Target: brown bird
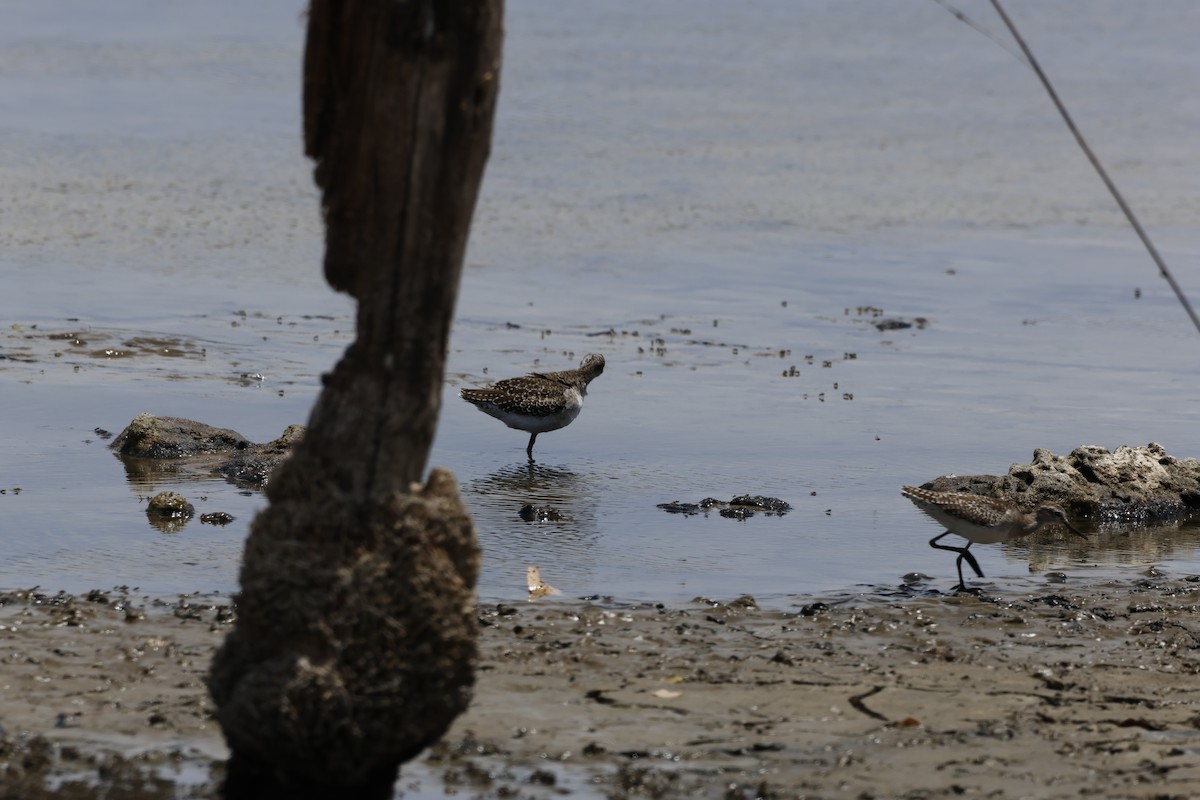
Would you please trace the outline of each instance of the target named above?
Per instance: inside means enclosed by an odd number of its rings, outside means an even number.
[[[984,577],[977,561],[969,549],[973,543],[990,544],[1004,542],[1029,535],[1046,525],[1061,524],[1078,536],[1086,540],[1087,536],[1072,526],[1060,506],[1047,502],[1040,504],[1031,515],[1023,513],[1012,503],[966,493],[939,492],[904,485],[901,493],[933,519],[946,527],[946,531],[930,540],[931,547],[960,553],[956,561],[959,579],[958,590],[966,589],[962,573],[962,563],[965,558],[979,578]],[[969,540],[965,548],[938,544],[939,540],[952,533]]]
[[[544,373],[530,373],[525,376],[501,380],[488,388],[460,390],[460,396],[484,412],[502,421],[508,426],[531,434],[527,448],[527,457],[533,461],[532,451],[537,435],[562,428],[570,424],[580,414],[589,383],[600,375],[606,366],[604,356],[597,354],[587,354],[577,369]]]

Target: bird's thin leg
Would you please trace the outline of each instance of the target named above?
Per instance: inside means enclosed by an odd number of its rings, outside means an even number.
[[[967,551],[964,547],[960,552],[956,560],[956,566],[959,579],[959,583],[956,588],[957,591],[961,592],[966,590],[965,581],[962,572],[962,563],[964,559],[964,556]]]
[[[964,557],[971,566],[979,579],[985,577],[978,563],[973,554],[969,551],[970,543],[962,550],[962,557]]]
[[[939,540],[952,533],[951,531],[947,530],[941,534],[932,538],[928,544],[933,548],[957,552],[963,552],[966,548],[937,544]]]
[[[527,455],[530,461],[534,460],[533,459],[532,450],[538,433],[532,433],[527,447]]]
[[[939,545],[936,543],[947,535],[951,535],[951,531],[948,530],[934,537],[929,541],[929,545],[934,548],[941,549],[958,549],[949,546]]]
[[[960,580],[959,589],[965,589],[965,582],[962,575],[961,565],[964,559],[968,562],[978,577],[983,578],[983,574],[973,554],[969,552],[970,542],[964,547],[958,547],[938,544],[938,541],[953,532],[947,531],[930,540],[929,545],[936,549],[941,549],[958,553],[959,555],[956,561],[956,566]]]

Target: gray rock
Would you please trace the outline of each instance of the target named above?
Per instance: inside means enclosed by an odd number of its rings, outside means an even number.
[[[208,475],[215,471],[241,487],[260,488],[266,485],[274,469],[290,456],[295,445],[303,437],[305,430],[302,425],[289,425],[278,439],[265,443],[254,443],[236,431],[211,426],[194,420],[141,413],[109,445],[124,462],[131,479],[147,480],[160,475]]]
[[[183,495],[172,491],[163,491],[152,497],[148,502],[146,513],[151,526],[165,533],[175,533],[181,530],[194,515],[196,509]]]
[[[1155,522],[1183,518],[1200,511],[1200,462],[1193,458],[1179,459],[1169,455],[1160,444],[1152,443],[1136,447],[1122,446],[1111,452],[1099,446],[1080,446],[1064,457],[1043,449],[1036,449],[1030,464],[1013,464],[1006,475],[944,476],[927,483],[926,487],[938,491],[965,492],[1010,500],[1027,512],[1043,501],[1057,502],[1074,516],[1113,521]]]
[[[148,501],[147,514],[160,517],[171,518],[191,518],[194,514],[194,506],[183,496],[173,491],[164,491],[154,496]]]
[[[291,455],[293,447],[301,440],[306,430],[303,426],[294,424],[287,427],[279,438],[269,443],[253,445],[217,467],[217,471],[233,483],[243,486],[256,487],[265,486],[277,466]]]
[[[137,415],[109,446],[121,456],[156,459],[169,459],[215,453],[233,453],[249,448],[253,444],[245,437],[233,430],[218,428],[190,420],[171,417],[160,417],[144,412]]]

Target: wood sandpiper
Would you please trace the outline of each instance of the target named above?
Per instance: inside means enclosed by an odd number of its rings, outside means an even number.
[[[509,427],[531,433],[527,448],[528,459],[533,460],[532,450],[538,434],[560,429],[570,424],[580,414],[589,383],[601,374],[606,366],[604,356],[597,354],[587,354],[577,369],[543,373],[530,373],[524,376],[502,380],[487,388],[460,390],[460,396],[487,414],[500,420]]]
[[[1087,536],[1071,525],[1061,507],[1048,501],[1040,504],[1031,515],[1023,513],[1012,503],[966,493],[940,492],[905,485],[900,492],[934,520],[946,527],[946,531],[930,540],[931,547],[960,553],[956,561],[959,580],[958,590],[965,590],[961,564],[965,558],[979,578],[985,577],[969,547],[975,543],[989,544],[1005,542],[1032,534],[1046,525],[1061,524],[1076,535],[1086,540]],[[967,539],[969,543],[964,547],[938,544],[939,540],[952,533]]]

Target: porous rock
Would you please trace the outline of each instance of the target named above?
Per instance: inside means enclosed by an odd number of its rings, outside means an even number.
[[[1007,475],[942,476],[925,485],[937,491],[966,492],[1010,500],[1027,511],[1046,501],[1057,502],[1074,516],[1117,521],[1151,522],[1182,518],[1200,511],[1200,462],[1193,458],[1180,459],[1169,455],[1160,444],[1151,443],[1144,446],[1121,446],[1112,452],[1100,446],[1080,446],[1063,457],[1044,449],[1035,449],[1031,463],[1011,465]]]
[[[181,518],[189,518],[193,516],[195,511],[194,506],[181,494],[171,491],[163,491],[152,497],[147,503],[147,514],[159,517],[176,519]]]
[[[183,418],[157,416],[144,412],[137,415],[109,446],[122,458],[129,473],[150,477],[165,472],[176,474],[189,471],[208,474],[214,470],[239,486],[254,488],[265,486],[274,470],[288,458],[305,433],[304,425],[289,425],[278,439],[265,443],[255,443],[234,430],[216,427],[200,422]]]
[[[215,453],[236,452],[250,447],[252,443],[245,437],[233,430],[215,427],[191,420],[173,417],[161,417],[144,412],[137,415],[109,446],[123,456],[156,459],[169,459]]]
[[[305,430],[304,426],[294,424],[288,426],[277,440],[263,444],[254,444],[249,448],[238,453],[217,467],[217,471],[235,484],[254,487],[266,485],[271,475],[281,462],[289,458],[294,447],[303,437]]]

